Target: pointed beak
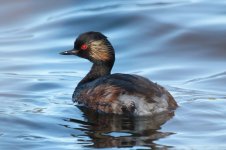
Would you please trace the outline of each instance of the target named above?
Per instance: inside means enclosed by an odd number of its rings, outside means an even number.
[[[65,55],[78,55],[76,54],[80,51],[73,49],[71,50],[69,50],[61,52],[58,54]]]

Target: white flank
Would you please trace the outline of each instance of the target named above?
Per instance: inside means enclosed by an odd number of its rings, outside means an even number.
[[[157,97],[151,98],[155,101],[157,102],[153,103],[148,103],[145,99],[144,97],[132,95],[122,94],[124,95],[120,95],[118,99],[122,104],[128,107],[133,103],[135,104],[135,108],[134,115],[138,116],[142,116],[151,115],[162,112],[167,111],[168,106],[166,94],[161,97]]]

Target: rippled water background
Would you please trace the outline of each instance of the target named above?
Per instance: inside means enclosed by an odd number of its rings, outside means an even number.
[[[0,115],[0,149],[9,150],[13,149],[62,150],[104,148],[108,149],[120,147],[125,149],[226,149],[226,33],[226,1],[196,0],[138,0],[93,1],[53,0],[43,1],[15,0],[7,1],[1,0],[0,11]],[[92,66],[88,61],[71,56],[62,56],[57,53],[72,48],[74,40],[79,33],[92,30],[102,32],[109,37],[116,51],[116,62],[112,72],[134,73],[144,76],[166,87],[173,95],[180,106],[175,113],[151,118],[131,118],[99,115],[79,110],[71,101],[71,96],[76,85]]]

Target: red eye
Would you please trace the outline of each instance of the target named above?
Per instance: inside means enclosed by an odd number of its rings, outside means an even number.
[[[81,47],[82,50],[85,50],[89,47],[85,44],[83,44]]]

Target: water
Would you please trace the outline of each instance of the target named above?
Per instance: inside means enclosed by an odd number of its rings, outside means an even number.
[[[74,1],[66,0],[30,1],[26,0],[16,1],[2,1],[0,7],[0,86],[0,149],[9,150],[13,149],[56,150],[89,149],[98,148],[115,149],[119,147],[125,149],[226,149],[226,87],[226,38],[226,1],[196,0],[187,0],[121,1],[117,0],[113,1]],[[91,112],[85,112],[77,108],[71,101],[71,96],[76,85],[92,66],[88,61],[71,56],[62,56],[57,53],[72,48],[74,40],[79,33],[92,30],[104,32],[112,43],[116,51],[116,62],[112,72],[134,73],[144,76],[166,87],[172,94],[180,106],[174,113],[145,118],[135,118],[98,115]]]

